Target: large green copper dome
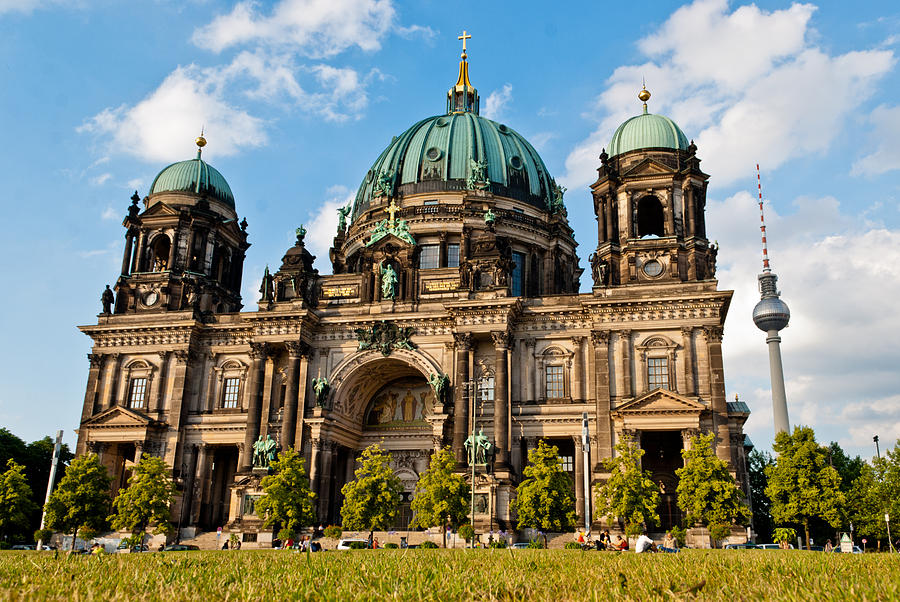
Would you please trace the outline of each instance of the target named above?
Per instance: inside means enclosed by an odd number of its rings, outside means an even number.
[[[485,178],[477,187],[490,190],[493,194],[523,201],[542,209],[549,208],[553,188],[552,180],[544,163],[531,144],[513,129],[483,117],[469,109],[423,119],[392,140],[367,173],[360,187],[354,203],[353,219],[368,207],[377,187],[387,185],[394,191],[403,195],[419,193],[465,190],[480,169],[479,162],[483,162]]]
[[[198,157],[194,159],[171,164],[162,170],[155,178],[150,188],[150,195],[165,192],[189,192],[210,197],[220,201],[233,209],[235,205],[233,194],[227,182],[220,172],[201,159],[198,152]]]
[[[608,153],[610,157],[618,155],[634,150],[642,149],[659,148],[679,150],[686,150],[689,145],[688,139],[676,123],[667,117],[646,112],[627,120],[619,126],[613,135],[609,146]]]

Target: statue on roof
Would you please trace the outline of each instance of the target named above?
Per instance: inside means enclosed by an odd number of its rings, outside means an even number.
[[[394,197],[394,173],[391,171],[382,171],[377,177],[373,186],[374,190],[373,191],[376,196],[381,195],[387,197]]]
[[[304,239],[307,231],[302,223],[299,228],[295,230],[297,240],[296,245],[300,245],[304,244]]]
[[[414,246],[416,242],[409,230],[408,222],[405,220],[398,220],[393,228],[391,228],[391,232],[400,239]]]
[[[467,179],[467,188],[471,190],[476,189],[483,190],[489,188],[489,183],[487,179],[487,162],[483,160],[479,161],[471,158],[469,160],[470,174]]]
[[[337,211],[339,215],[339,219],[337,229],[338,236],[339,235],[343,234],[347,227],[346,220],[347,217],[351,211],[351,205],[347,204],[349,205],[342,207],[338,207]]]
[[[558,185],[554,179],[552,182],[552,195],[550,209],[551,213],[558,213],[564,216],[567,216],[567,211],[563,199],[564,194],[567,190],[566,187]]]
[[[103,310],[103,314],[112,314],[112,307],[114,303],[114,295],[108,284],[107,284],[105,289],[102,293],[101,297],[101,301]]]

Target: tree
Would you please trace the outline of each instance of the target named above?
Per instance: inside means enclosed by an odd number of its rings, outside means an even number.
[[[616,518],[624,521],[626,535],[637,535],[648,524],[658,524],[660,519],[657,512],[660,496],[659,486],[653,482],[651,472],[640,469],[640,461],[645,452],[627,438],[616,444],[614,456],[604,461],[603,465],[610,474],[609,480],[595,488],[596,510],[598,514]]]
[[[8,458],[7,463],[7,469],[0,477],[0,536],[4,541],[12,536],[20,534],[28,529],[30,515],[34,510],[35,505],[32,499],[32,492],[29,486],[24,473],[24,466]]]
[[[78,533],[82,527],[92,530],[101,530],[106,524],[106,518],[109,511],[109,501],[110,480],[107,470],[100,462],[96,454],[88,453],[73,460],[51,495],[46,507],[46,527],[72,535],[72,550],[74,548]]]
[[[270,466],[274,473],[263,478],[261,482],[264,494],[256,503],[257,515],[265,516],[264,524],[267,528],[277,522],[294,537],[304,527],[314,525],[316,521],[316,513],[315,506],[316,494],[309,490],[309,477],[306,471],[303,458],[293,449],[287,449],[279,454],[277,459]]]
[[[564,531],[569,529],[575,524],[575,501],[572,489],[573,485],[568,475],[563,469],[557,447],[548,445],[542,439],[536,448],[529,451],[528,457],[529,463],[523,472],[524,479],[517,488],[515,507],[518,517],[518,525],[526,527],[536,528],[545,532],[552,531]]]
[[[134,466],[126,488],[119,491],[114,501],[117,513],[110,517],[114,529],[131,531],[133,542],[142,542],[144,534],[149,527],[154,527],[154,533],[167,533],[171,531],[170,510],[174,494],[174,486],[169,476],[169,469],[162,458],[146,455]]]
[[[727,463],[717,457],[713,452],[714,433],[692,437],[690,449],[684,449],[681,453],[684,460],[684,466],[674,471],[679,480],[677,488],[678,505],[683,511],[688,523],[699,523],[709,528],[714,541],[724,539],[733,524],[746,525],[752,515],[743,500],[744,495],[729,472]]]
[[[875,470],[869,464],[864,463],[857,478],[853,482],[845,494],[848,518],[855,528],[855,534],[860,537],[867,537],[873,540],[882,539],[888,535],[884,520],[885,504],[881,496],[880,484],[877,480]]]
[[[457,527],[465,522],[469,512],[470,489],[462,476],[454,472],[455,460],[448,447],[435,452],[431,457],[429,467],[418,479],[415,494],[411,504],[411,509],[415,514],[411,527],[427,527],[441,526],[444,546],[446,548],[446,525]]]
[[[397,518],[401,498],[402,484],[390,467],[391,456],[376,443],[364,449],[359,462],[360,466],[355,472],[355,479],[345,484],[341,491],[344,497],[341,513],[344,530],[367,530],[371,533],[375,530],[387,530]]]
[[[777,434],[774,449],[777,455],[776,463],[765,470],[769,481],[766,493],[772,501],[772,515],[776,524],[793,523],[803,526],[808,549],[810,545],[809,525],[812,519],[819,517],[835,528],[840,525],[842,508],[846,499],[840,488],[841,482],[840,475],[828,462],[828,450],[816,442],[813,429],[807,427],[796,427],[793,434],[782,431]]]
[[[887,450],[883,457],[874,459],[872,463],[875,483],[875,493],[871,502],[873,505],[877,504],[881,507],[879,513],[886,535],[886,526],[883,521],[883,516],[886,512],[896,522],[900,516],[900,440],[898,440],[892,450]],[[898,530],[896,527],[891,531],[895,538]]]
[[[771,542],[774,534],[774,524],[771,514],[771,501],[764,491],[769,482],[764,469],[775,463],[770,454],[755,449],[750,453],[748,466],[750,489],[750,499],[753,516],[753,525],[758,537],[758,541]]]

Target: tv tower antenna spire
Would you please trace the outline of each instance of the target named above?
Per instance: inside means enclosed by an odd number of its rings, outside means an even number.
[[[771,269],[768,255],[766,229],[764,218],[759,165],[757,164],[757,172],[763,255],[763,271],[758,277],[761,299],[753,309],[753,320],[756,326],[767,334],[766,342],[768,346],[775,432],[785,431],[790,433],[780,345],[781,339],[778,332],[788,325],[791,313],[785,302],[780,299],[780,293],[776,288],[777,276]]]

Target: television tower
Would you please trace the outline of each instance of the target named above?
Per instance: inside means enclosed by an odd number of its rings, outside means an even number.
[[[753,309],[753,320],[756,326],[767,334],[766,341],[768,345],[775,434],[781,431],[790,432],[780,346],[781,340],[778,332],[788,325],[791,313],[785,302],[780,299],[780,292],[776,289],[777,277],[770,267],[767,249],[766,228],[764,220],[759,166],[757,163],[757,173],[761,224],[763,259],[763,271],[758,277],[761,299]]]

